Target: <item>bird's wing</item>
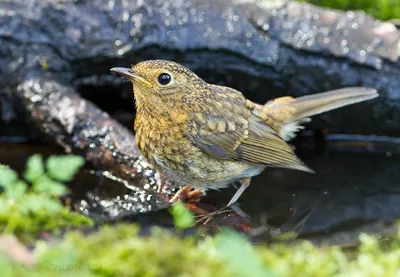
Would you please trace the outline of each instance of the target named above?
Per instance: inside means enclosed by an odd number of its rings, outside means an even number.
[[[220,112],[217,114],[209,113],[203,117],[203,122],[198,124],[197,131],[194,140],[198,147],[208,154],[216,158],[221,159],[237,161],[243,161],[256,164],[262,164],[273,167],[282,167],[296,169],[306,171],[311,171],[308,167],[301,162],[295,154],[291,146],[284,141],[268,124],[248,109],[244,97],[242,101],[229,102],[228,106],[222,103],[222,108],[227,107],[231,107],[231,113]],[[224,92],[228,89],[224,87]]]

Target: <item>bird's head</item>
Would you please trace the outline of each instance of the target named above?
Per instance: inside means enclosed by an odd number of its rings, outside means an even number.
[[[113,68],[110,70],[118,73],[122,76],[132,82],[135,98],[138,106],[144,105],[148,107],[154,107],[161,108],[159,105],[172,107],[168,103],[173,102],[177,104],[180,102],[184,102],[190,97],[206,90],[207,83],[200,78],[193,72],[187,68],[175,62],[163,60],[149,60],[141,62],[130,68],[123,68],[119,67]]]

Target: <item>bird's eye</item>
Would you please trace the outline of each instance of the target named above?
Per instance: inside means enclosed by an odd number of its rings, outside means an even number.
[[[161,74],[160,74],[158,78],[158,82],[159,84],[164,86],[169,84],[170,83],[172,79],[170,75],[167,73],[163,73]]]

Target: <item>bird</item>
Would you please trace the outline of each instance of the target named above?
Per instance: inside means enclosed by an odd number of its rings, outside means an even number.
[[[363,87],[348,87],[320,93],[307,95],[296,98],[289,96],[280,97],[269,101],[263,105],[250,101],[239,91],[230,87],[207,83],[188,68],[173,61],[163,60],[145,60],[129,68],[115,67],[110,70],[132,82],[136,109],[134,128],[137,145],[147,160],[159,171],[180,184],[186,184],[195,189],[202,191],[225,188],[231,184],[241,184],[227,205],[232,207],[250,184],[251,178],[261,173],[268,167],[278,167],[314,173],[311,169],[297,157],[292,146],[288,143],[312,116],[338,108],[379,97],[376,89]]]

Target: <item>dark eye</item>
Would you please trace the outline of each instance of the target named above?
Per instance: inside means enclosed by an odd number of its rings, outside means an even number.
[[[171,77],[168,73],[163,73],[159,75],[158,80],[159,84],[162,85],[166,85],[170,83],[172,78]]]

